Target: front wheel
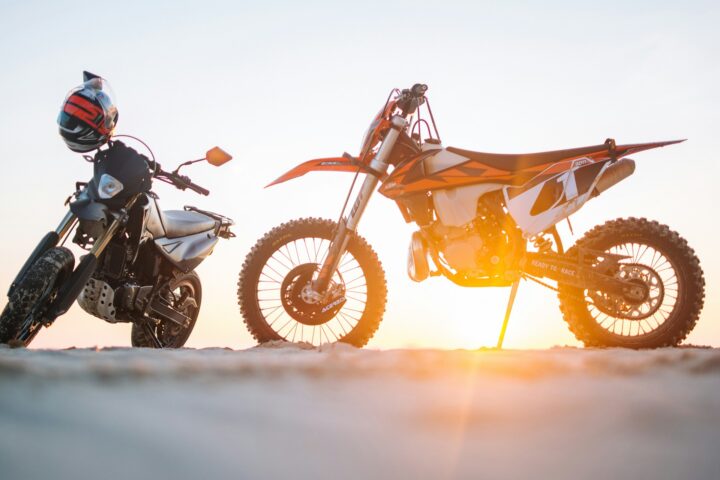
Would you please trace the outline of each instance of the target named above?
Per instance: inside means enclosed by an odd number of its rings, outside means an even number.
[[[347,247],[330,282],[329,291],[334,292],[331,302],[319,302],[310,295],[310,284],[326,257],[337,226],[333,221],[314,218],[308,218],[288,222],[276,227],[259,240],[248,255],[243,265],[238,281],[238,301],[243,318],[251,334],[260,343],[275,340],[309,343],[316,346],[326,343],[343,342],[362,348],[376,331],[384,313],[387,293],[385,275],[377,255],[363,238],[351,232]]]
[[[186,274],[179,274],[160,294],[164,299],[166,304],[175,310],[189,317],[189,321],[185,326],[166,320],[162,320],[156,325],[151,325],[145,320],[133,324],[131,334],[131,343],[133,347],[158,348],[180,348],[185,345],[194,327],[199,314],[202,298],[202,291],[200,279],[196,273],[192,272]]]
[[[0,316],[0,343],[15,344],[23,346],[28,346],[41,329],[43,322],[43,316],[47,308],[56,298],[59,288],[72,272],[74,267],[74,256],[69,249],[62,247],[54,247],[43,253],[20,280],[8,299],[8,303]]]
[[[641,348],[654,348],[678,345],[695,326],[704,302],[704,277],[698,258],[683,238],[666,226],[646,219],[630,218],[610,221],[587,232],[567,254],[576,257],[581,248],[625,256],[611,271],[602,272],[623,280],[644,285],[646,293],[643,298],[632,298],[559,284],[560,307],[564,317],[575,336],[587,346]],[[597,263],[595,268],[602,268],[602,263]]]

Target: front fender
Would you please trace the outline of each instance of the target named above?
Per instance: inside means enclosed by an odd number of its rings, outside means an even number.
[[[98,202],[97,194],[91,181],[83,190],[78,193],[75,200],[70,202],[69,206],[70,210],[79,220],[84,221],[100,222],[107,223],[109,211],[108,207],[103,203]]]
[[[356,158],[347,157],[337,157],[316,159],[307,161],[293,168],[266,186],[265,188],[282,183],[295,178],[302,176],[311,171],[329,171],[352,172],[356,172],[361,168]]]
[[[76,215],[79,220],[83,220],[97,222],[107,222],[109,210],[107,206],[98,202],[83,199],[70,203],[70,210]]]

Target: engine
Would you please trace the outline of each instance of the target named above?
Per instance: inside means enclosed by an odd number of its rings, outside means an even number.
[[[443,257],[450,266],[457,271],[471,271],[484,270],[485,259],[487,255],[486,249],[483,249],[484,243],[482,237],[475,232],[461,228],[455,227],[445,227],[439,224],[435,230],[435,235],[441,239],[438,245]]]
[[[132,313],[144,312],[153,291],[153,284],[159,273],[159,257],[155,256],[151,244],[143,242],[137,249],[133,248],[133,242],[126,240],[123,236],[113,240],[107,247],[99,261],[99,266],[82,290],[77,300],[80,307],[88,313],[111,323],[132,321]],[[139,265],[133,265],[135,259]]]
[[[460,227],[447,226],[435,221],[429,228],[429,232],[435,246],[446,263],[456,272],[473,277],[491,275],[498,271],[505,255],[508,251],[508,237],[501,224],[500,220],[481,203],[478,207],[478,215],[471,223]]]

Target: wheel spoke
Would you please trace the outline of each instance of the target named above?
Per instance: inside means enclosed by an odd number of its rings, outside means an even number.
[[[296,266],[293,260],[284,252],[283,253],[283,248],[276,250],[276,253],[280,253],[291,265],[291,267],[287,267],[283,262],[280,262],[277,258],[276,259],[274,253],[271,258],[273,258],[280,263],[286,268],[290,270],[295,266]],[[285,246],[286,251],[287,250],[287,246]]]
[[[298,265],[302,265],[304,261],[300,260],[300,253],[297,247],[297,240],[294,241],[293,242],[293,250],[295,250],[295,256],[298,260]]]

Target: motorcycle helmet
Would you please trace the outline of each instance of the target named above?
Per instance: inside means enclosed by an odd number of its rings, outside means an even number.
[[[117,123],[118,113],[111,87],[106,80],[89,72],[83,72],[83,84],[71,90],[66,97],[57,120],[60,134],[67,146],[73,151],[82,153],[97,149],[108,142]]]

